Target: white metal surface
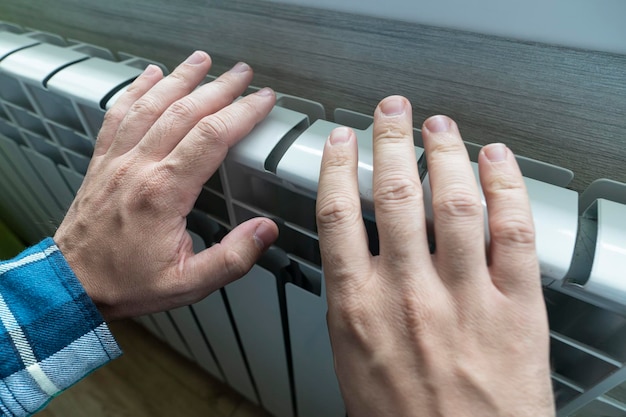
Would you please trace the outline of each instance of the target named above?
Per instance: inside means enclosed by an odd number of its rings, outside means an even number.
[[[104,107],[109,98],[119,89],[128,84],[141,73],[139,69],[99,58],[90,58],[63,69],[50,78],[47,85],[50,90],[83,103]]]
[[[171,317],[175,322],[182,337],[186,342],[192,355],[199,365],[220,381],[224,379],[204,339],[200,329],[197,324],[189,307],[185,306],[170,311]]]
[[[541,272],[543,276],[555,279],[562,279],[569,269],[574,251],[578,224],[578,217],[577,204],[578,194],[574,191],[526,178],[525,181],[529,196],[535,225],[536,241],[536,247],[539,258]]]
[[[220,292],[215,292],[203,300],[197,303],[192,306],[200,321],[200,325],[207,336],[216,356],[216,358],[224,373],[227,383],[241,394],[254,403],[259,403],[248,373],[232,327],[223,301]]]
[[[17,183],[20,184],[25,195],[31,195],[30,201],[36,213],[42,228],[50,234],[53,234],[62,214],[55,200],[51,197],[50,193],[47,189],[41,182],[38,176],[24,157],[19,146],[14,142],[5,138],[0,135],[0,152],[4,153],[5,158],[12,162],[6,164],[8,169],[13,171],[11,175],[15,178]]]
[[[334,369],[334,363],[326,319],[327,306],[325,290],[322,277],[321,297],[292,284],[287,284],[286,289],[287,307],[289,320],[290,340],[292,350],[295,390],[298,412],[300,417],[345,417],[345,408]],[[318,271],[301,263],[300,267],[305,273],[320,275]]]
[[[50,190],[54,190],[53,196],[63,210],[67,210],[71,204],[74,196],[60,173],[55,163],[48,157],[29,148],[22,148],[23,152],[26,157],[34,168],[38,170],[40,176],[46,187]]]
[[[37,40],[33,39],[21,34],[15,34],[10,32],[6,32],[0,31],[0,60],[4,59],[8,55],[14,52],[29,46],[35,45],[39,43]]]
[[[9,160],[5,157],[4,153],[0,150],[0,175],[3,180],[2,183],[5,198],[2,202],[5,206],[14,216],[17,221],[16,228],[24,231],[27,237],[31,239],[34,243],[47,235],[48,229],[44,227],[41,220],[43,215],[41,209],[36,204],[16,174]],[[1,141],[3,136],[0,136]]]
[[[45,80],[55,72],[64,67],[71,64],[88,58],[87,55],[65,48],[43,43],[17,51],[8,56],[0,62],[0,70],[6,73],[32,83],[37,83],[42,87]]]
[[[228,155],[228,159],[262,172],[265,171],[265,162],[272,151],[284,136],[301,123],[307,120],[307,116],[301,113],[280,107],[274,107],[266,119],[257,125],[254,130],[235,146],[231,148]]]
[[[166,340],[173,348],[181,354],[189,359],[193,359],[193,357],[187,346],[169,316],[169,313],[165,312],[159,312],[152,315],[158,325]]]
[[[254,266],[251,271],[242,278],[228,285],[226,291],[231,309],[251,371],[259,393],[262,405],[273,415],[277,417],[293,417],[290,392],[289,379],[277,289],[276,278],[272,273],[258,266]]]
[[[626,306],[626,205],[620,204],[600,198],[597,202],[597,234],[596,247],[590,276],[584,287],[586,291],[617,302]]]

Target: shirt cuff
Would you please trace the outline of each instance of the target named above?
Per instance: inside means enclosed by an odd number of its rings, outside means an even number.
[[[59,249],[50,237],[28,249],[12,260],[0,264],[0,416],[28,416],[39,410],[51,399],[96,369],[121,355],[120,348],[93,302],[88,296]]]

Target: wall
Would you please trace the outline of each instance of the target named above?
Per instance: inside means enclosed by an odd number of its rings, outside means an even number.
[[[606,177],[626,183],[626,117],[626,55],[557,47],[417,24],[253,0],[210,1],[184,0],[173,2],[158,0],[87,2],[79,0],[58,0],[53,4],[39,0],[4,0],[0,5],[2,19],[161,61],[172,67],[194,49],[206,49],[214,57],[214,73],[220,73],[238,60],[247,60],[256,70],[255,85],[268,85],[279,91],[304,97],[323,103],[329,116],[337,106],[369,114],[381,97],[401,92],[412,100],[416,125],[433,113],[446,113],[457,120],[466,139],[478,143],[504,141],[517,153],[573,169],[576,174],[572,187],[580,192],[594,179]]]
[[[278,2],[391,19],[487,34],[534,42],[539,42],[577,48],[626,54],[626,25],[624,21],[626,14],[626,2],[619,0],[609,0],[600,2],[591,0],[528,0],[521,2],[494,0],[441,0],[437,1],[413,0],[320,0],[272,0]]]

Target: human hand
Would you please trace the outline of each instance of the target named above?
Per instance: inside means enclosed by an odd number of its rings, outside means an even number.
[[[196,52],[164,79],[159,67],[151,65],[134,82],[106,114],[84,182],[54,238],[62,253],[106,320],[141,315],[192,303],[245,274],[263,252],[277,237],[278,229],[270,219],[252,219],[233,229],[220,243],[197,254],[193,252],[191,236],[186,232],[186,220],[204,184],[218,168],[230,148],[270,112],[275,102],[273,90],[264,89],[232,103],[248,87],[253,75],[251,68],[241,63],[211,83],[196,88],[206,75],[211,65],[211,58],[205,52]]]
[[[422,190],[413,149],[411,107],[405,98],[393,97],[383,100],[375,111],[373,184],[375,209],[381,255],[371,257],[362,220],[357,181],[357,143],[353,132],[345,127],[334,130],[325,146],[317,200],[317,219],[327,290],[329,328],[340,386],[350,416],[554,416],[549,364],[549,333],[535,247],[534,227],[525,186],[512,152],[500,144],[485,146],[479,156],[480,178],[489,213],[490,244],[485,249],[484,214],[477,184],[456,124],[445,116],[434,116],[425,122],[422,131],[432,191],[436,253],[429,254]]]

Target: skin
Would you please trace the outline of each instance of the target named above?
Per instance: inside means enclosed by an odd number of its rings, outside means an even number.
[[[211,65],[211,58],[205,52],[196,52],[164,79],[159,67],[150,65],[106,114],[84,182],[54,238],[68,262],[107,321],[165,310],[195,302],[248,272],[258,258],[276,239],[279,230],[271,220],[260,218],[250,220],[233,229],[220,243],[197,254],[193,252],[191,236],[186,232],[186,220],[204,184],[218,168],[230,148],[268,114],[276,101],[273,91],[265,89],[232,103],[248,86],[253,76],[251,68],[242,62],[214,81],[194,90],[206,75]]]
[[[327,290],[329,327],[338,379],[350,416],[554,416],[548,364],[548,326],[541,291],[530,208],[521,175],[511,152],[501,144],[484,147],[479,158],[481,182],[488,206],[491,240],[487,250],[484,244],[484,214],[467,155],[455,122],[441,115],[425,121],[423,131],[433,197],[436,253],[429,254],[422,196],[413,147],[410,103],[400,96],[384,99],[375,110],[374,143],[374,196],[381,255],[370,255],[361,215],[357,181],[357,147],[355,134],[348,128],[335,129],[325,146],[317,202],[317,219]],[[277,237],[278,229],[271,220],[258,217],[236,227],[219,243],[195,255],[185,222],[202,187],[220,165],[229,149],[269,113],[275,102],[275,94],[267,88],[233,103],[252,81],[252,69],[240,63],[217,80],[196,89],[212,65],[208,54],[197,51],[165,79],[160,69],[150,65],[106,115],[84,183],[54,239],[87,292],[107,320],[136,316],[190,304],[244,275]]]
[[[329,327],[337,375],[349,416],[554,416],[549,365],[549,334],[541,288],[533,225],[527,193],[513,154],[502,143],[484,147],[479,156],[480,176],[489,212],[490,246],[485,248],[483,211],[470,163],[456,124],[446,116],[435,116],[425,121],[422,132],[432,186],[436,253],[429,254],[421,186],[418,176],[413,148],[410,102],[400,96],[383,99],[374,113],[374,199],[381,255],[370,256],[361,215],[357,181],[357,149],[355,133],[345,127],[334,130],[325,146],[317,202],[317,219],[327,290]]]

